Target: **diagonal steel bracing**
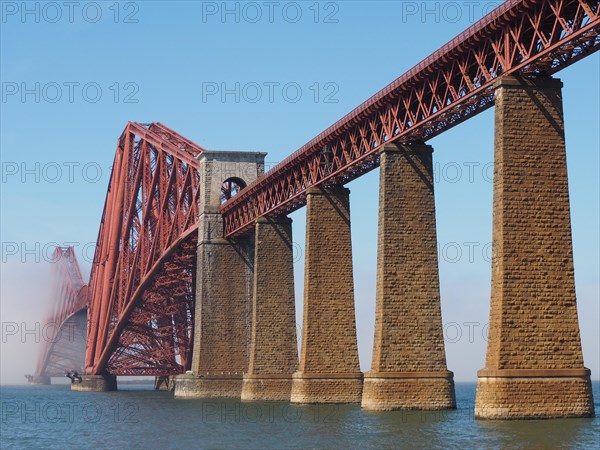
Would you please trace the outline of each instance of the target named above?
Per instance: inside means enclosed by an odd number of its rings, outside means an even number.
[[[493,84],[501,75],[548,76],[600,49],[600,0],[509,0],[320,134],[222,206],[226,238],[249,232],[256,218],[267,215],[287,214],[306,204],[306,191],[310,186],[344,184],[379,166],[378,150],[385,142],[423,142],[492,106],[494,102]]]
[[[222,206],[226,238],[248,233],[258,217],[269,215],[286,214],[303,206],[309,186],[344,184],[379,166],[378,150],[384,143],[423,142],[492,106],[494,102],[493,84],[502,75],[513,74],[528,77],[548,76],[600,49],[600,0],[509,0],[316,137]],[[192,344],[200,172],[197,157],[204,149],[160,123],[142,124],[130,122],[119,139],[98,237],[87,297],[89,301],[88,333],[85,366],[89,374],[140,375],[166,376],[190,369]]]
[[[116,375],[169,375],[179,373],[189,368],[193,322],[193,303],[199,186],[199,165],[196,157],[203,149],[160,123],[146,125],[129,123],[119,140],[98,238],[90,282],[90,326],[86,356],[86,371],[93,374],[106,372]]]

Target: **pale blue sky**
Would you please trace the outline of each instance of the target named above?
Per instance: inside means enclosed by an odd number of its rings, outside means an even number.
[[[51,243],[77,242],[80,251],[95,242],[117,138],[129,120],[141,122],[160,121],[208,149],[268,151],[267,162],[278,162],[456,35],[498,2],[319,2],[275,2],[271,11],[266,2],[238,3],[239,12],[221,16],[221,2],[111,2],[79,2],[71,12],[61,1],[58,9],[45,2],[27,2],[30,12],[23,17],[22,2],[2,2],[1,41],[1,153],[3,176],[1,185],[2,297],[2,320],[29,320],[37,300],[18,294],[31,287],[19,285],[35,267],[36,255],[24,251],[39,248],[38,255]],[[457,380],[473,380],[484,363],[486,343],[481,332],[488,320],[490,287],[489,245],[491,238],[493,135],[493,109],[430,141],[435,148],[437,221],[443,315],[449,369],[455,372]],[[586,365],[599,377],[599,185],[600,59],[597,53],[556,75],[565,82],[564,98],[578,305]],[[350,183],[357,318],[362,370],[369,370],[374,319],[378,170]],[[293,213],[295,240],[304,249],[304,210]],[[297,316],[301,322],[303,259],[296,263]],[[211,94],[213,88],[234,90],[238,82],[240,96]],[[89,271],[90,252],[80,256],[85,277]],[[4,251],[12,242],[18,245],[17,255],[7,256]],[[469,340],[469,326],[475,332]],[[227,5],[234,12],[235,2]]]

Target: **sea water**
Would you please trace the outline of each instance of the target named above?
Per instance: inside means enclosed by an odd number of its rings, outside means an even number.
[[[357,405],[294,405],[284,402],[242,402],[231,399],[201,400],[175,399],[172,392],[154,391],[151,386],[120,385],[120,391],[104,393],[71,392],[68,385],[36,386],[0,386],[1,418],[0,448],[41,448],[45,449],[90,448],[350,448],[568,448],[588,449],[600,448],[600,418],[509,421],[474,420],[475,383],[456,383],[457,409],[450,411],[417,411],[365,412]],[[596,412],[600,414],[600,381],[593,383]]]

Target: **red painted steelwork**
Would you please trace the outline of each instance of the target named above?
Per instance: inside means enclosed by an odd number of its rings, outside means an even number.
[[[379,166],[378,149],[385,143],[423,142],[492,106],[494,102],[493,83],[502,75],[547,76],[600,49],[600,0],[509,0],[399,78],[305,145],[222,206],[226,238],[249,232],[256,218],[267,215],[287,214],[305,205],[305,191],[309,186],[344,184]]]
[[[94,374],[107,373],[118,375],[170,375],[180,373],[189,368],[193,327],[195,260],[199,191],[199,164],[196,158],[204,149],[159,123],[144,125],[130,122],[118,141],[117,149],[98,237],[90,281],[90,312],[85,372]]]
[[[386,142],[421,142],[435,136],[493,105],[493,84],[501,75],[514,74],[531,77],[549,76],[600,48],[600,0],[508,0],[497,9],[364,103],[224,204],[222,210],[227,238],[249,232],[256,218],[267,215],[286,214],[304,205],[308,186],[344,184],[379,166],[378,149]],[[90,301],[86,358],[86,373],[97,374],[167,376],[190,369],[193,328],[194,294],[200,173],[197,155],[205,150],[159,123],[145,125],[129,123],[119,139],[98,238],[90,282]],[[224,186],[224,198],[236,189]]]

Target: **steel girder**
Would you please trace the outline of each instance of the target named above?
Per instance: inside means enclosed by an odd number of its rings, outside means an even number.
[[[97,242],[90,280],[90,306],[86,363],[86,373],[97,374],[166,376],[181,373],[189,368],[193,327],[195,264],[200,173],[197,157],[204,149],[159,123],[144,125],[130,122],[119,139]]]
[[[226,238],[249,232],[256,218],[267,215],[287,214],[303,206],[306,201],[305,191],[311,186],[344,184],[379,166],[378,149],[385,143],[423,142],[492,106],[494,102],[493,83],[502,75],[517,74],[528,77],[549,76],[600,48],[599,0],[509,0],[365,102],[283,161],[222,206]]]
[[[344,184],[379,166],[378,149],[387,142],[423,142],[494,105],[493,83],[502,75],[549,76],[600,48],[599,0],[509,0],[315,138],[222,206],[226,238],[248,232],[259,216],[288,213],[305,205],[305,190],[311,186]],[[204,149],[159,123],[145,125],[129,123],[119,140],[98,238],[90,282],[90,302],[85,372],[95,374],[166,376],[189,370],[192,342],[200,167],[196,158]]]

